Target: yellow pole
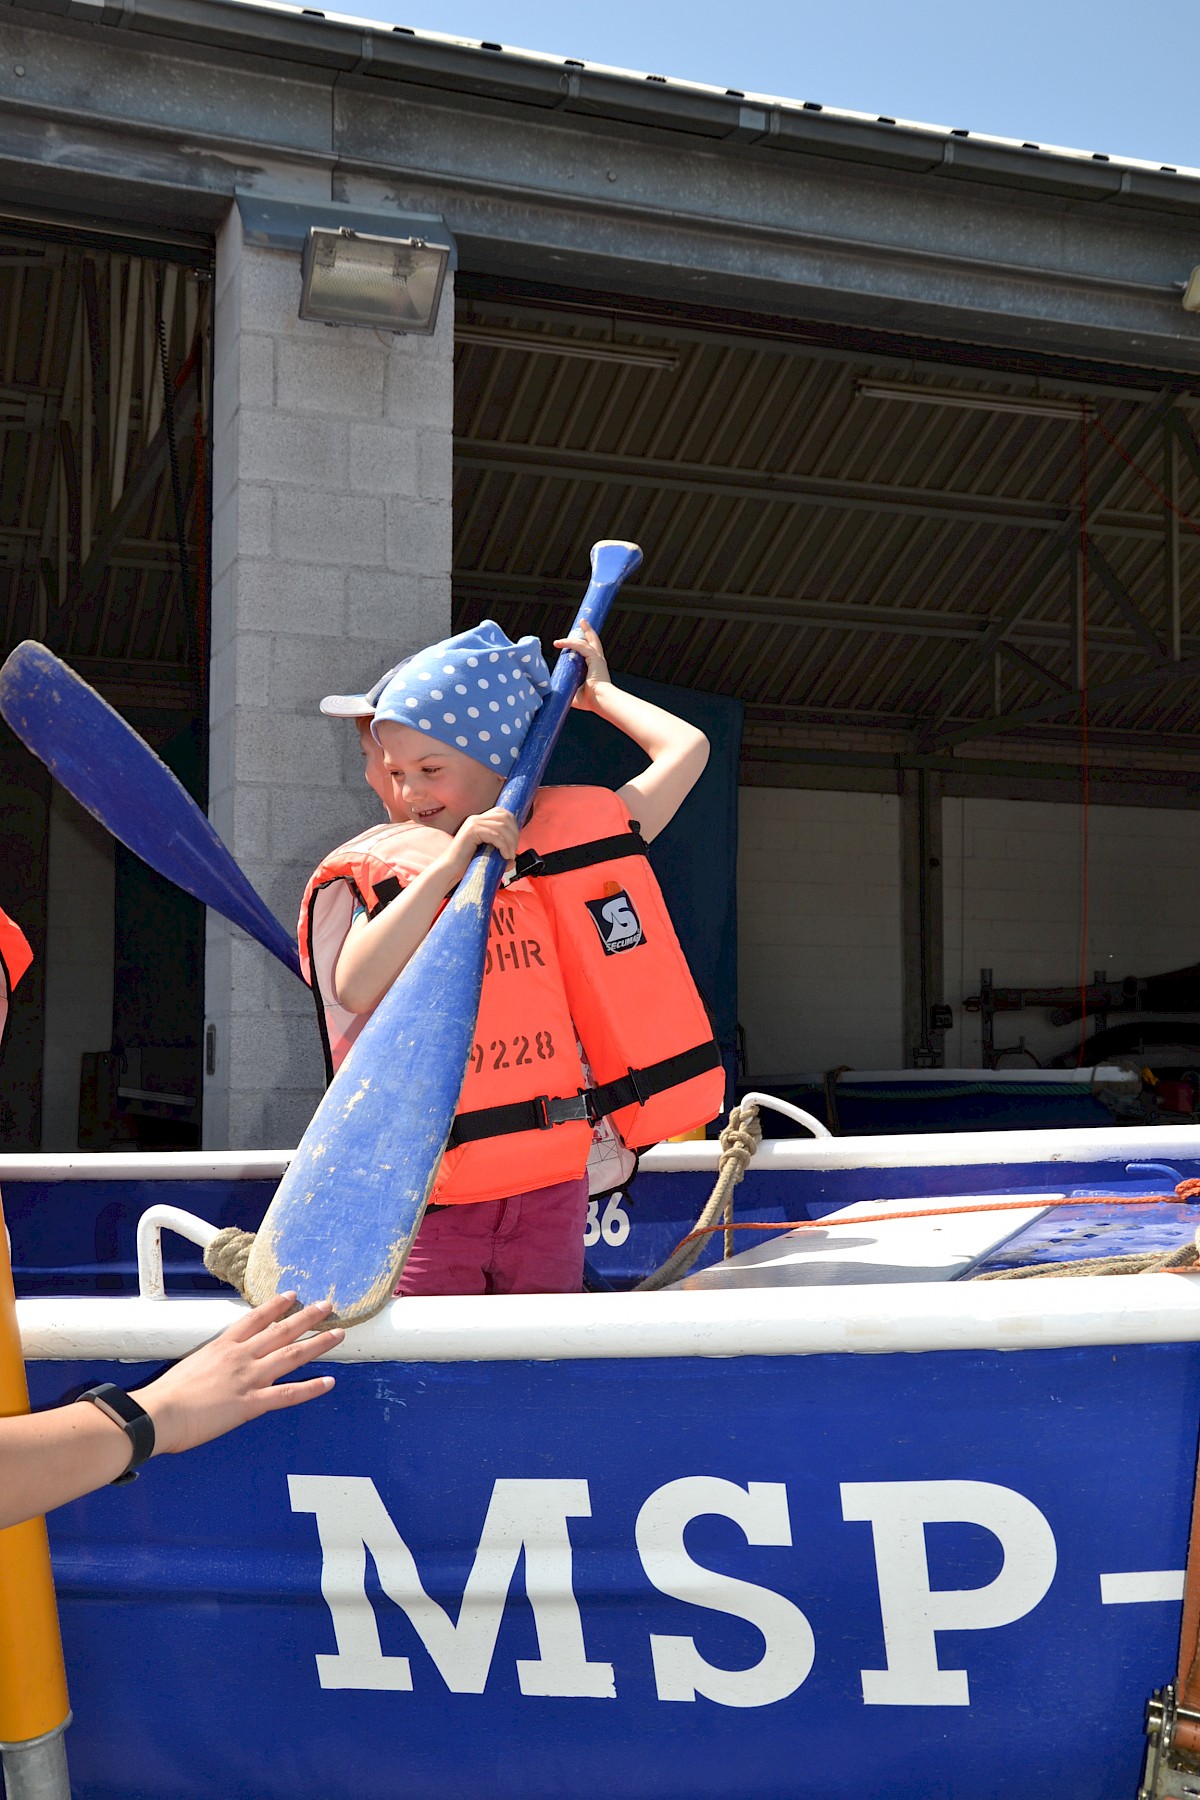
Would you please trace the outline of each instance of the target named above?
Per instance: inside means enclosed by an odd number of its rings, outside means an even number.
[[[45,1520],[41,1517],[0,1530],[0,1740],[9,1794],[68,1795],[60,1736],[71,1719]],[[29,1413],[29,1397],[19,1334],[7,1234],[0,1199],[0,1418]],[[61,1763],[61,1780],[53,1765]]]

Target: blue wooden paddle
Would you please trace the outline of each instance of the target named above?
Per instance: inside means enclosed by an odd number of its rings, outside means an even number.
[[[25,745],[101,824],[152,868],[247,932],[299,977],[300,969],[296,943],[259,897],[203,813],[175,777],[138,734],[102,697],[43,645],[31,640],[18,644],[0,669],[0,714]]]
[[[284,1289],[296,1291],[300,1305],[327,1296],[341,1325],[359,1323],[377,1313],[390,1299],[427,1202],[453,1121],[475,1028],[493,900],[505,869],[499,852],[487,847],[476,854],[455,893],[360,1035],[316,1111],[257,1233],[246,1270],[246,1294],[255,1304]],[[576,652],[563,652],[515,768],[496,801],[524,823],[586,665]],[[600,629],[621,582],[641,564],[641,551],[631,543],[603,542],[592,547],[592,578],[571,634],[586,623]]]

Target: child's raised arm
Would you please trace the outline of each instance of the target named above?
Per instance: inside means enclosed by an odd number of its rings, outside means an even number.
[[[619,789],[619,797],[639,824],[643,838],[650,841],[666,827],[704,770],[709,756],[709,743],[703,732],[664,710],[613,685],[600,641],[593,629],[584,624],[579,637],[556,640],[556,647],[576,650],[587,659],[587,673],[573,704],[602,717],[629,736],[650,758],[650,766]]]

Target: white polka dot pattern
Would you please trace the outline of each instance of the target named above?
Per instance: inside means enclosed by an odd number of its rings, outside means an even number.
[[[377,701],[374,726],[390,721],[413,726],[492,769],[514,760],[549,687],[549,674],[536,639],[528,636],[513,643],[493,621],[487,621],[430,647],[399,667]],[[494,746],[497,731],[506,739],[498,751]]]

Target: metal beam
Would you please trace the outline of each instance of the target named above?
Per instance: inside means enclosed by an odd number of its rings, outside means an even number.
[[[858,511],[988,525],[1059,534],[1072,526],[1072,509],[1044,502],[997,500],[981,496],[820,477],[802,477],[778,473],[610,454],[551,445],[526,445],[475,439],[458,439],[454,451],[456,467],[510,475],[525,471],[549,474],[563,480],[617,481],[653,490]],[[1161,541],[1162,529],[1158,519],[1139,520],[1136,514],[1105,517],[1101,512],[1091,522],[1092,528],[1117,537]]]
[[[1182,593],[1180,547],[1179,482],[1181,453],[1175,425],[1177,412],[1173,409],[1165,424],[1163,438],[1163,472],[1165,496],[1164,517],[1163,581],[1170,640],[1170,655],[1177,663],[1182,658]]]
[[[1088,544],[1089,569],[1096,574],[1109,597],[1154,661],[1162,665],[1167,659],[1161,643],[1098,545]]]
[[[998,647],[997,655],[1004,657],[1031,676],[1040,684],[1062,695],[1072,692],[1068,684],[1063,682],[1035,659],[1027,655],[1010,642],[1003,642]]]
[[[1051,573],[1058,558],[1066,551],[1073,551],[1079,530],[1078,514],[1072,513],[1071,518],[1029,574],[1019,583],[991,629],[981,639],[968,670],[952,692],[945,681],[928,711],[937,710],[936,717],[921,729],[924,747],[931,748],[940,738],[940,730],[978,677],[980,667],[986,668],[994,651],[1015,623],[1037,589]],[[1126,445],[1127,454],[1134,458],[1166,420],[1174,403],[1174,395],[1163,390]],[[1127,472],[1125,462],[1118,459],[1101,484],[1093,487],[1092,508],[1099,506]]]
[[[1073,690],[1055,699],[1029,706],[1000,717],[991,717],[938,734],[937,747],[944,748],[1004,733],[1025,725],[1044,721],[1079,708],[1082,704],[1083,694]],[[1154,669],[1088,688],[1088,707],[1096,707],[1106,702],[1200,678],[1200,657],[1195,657],[1176,663],[1165,662]]]
[[[960,640],[982,639],[989,627],[985,618],[962,612],[936,612],[818,600],[804,596],[786,597],[711,590],[696,592],[639,584],[624,588],[614,610],[616,615],[637,613],[668,618],[691,618],[714,625],[729,623],[837,631],[841,633]],[[490,604],[497,600],[567,612],[577,604],[568,591],[558,592],[547,578],[497,571],[458,569],[452,571],[454,601]],[[1071,628],[1055,620],[1029,619],[1018,621],[1003,649],[1014,649],[1013,636],[1034,645],[1057,646],[1074,644]],[[1094,626],[1088,633],[1092,648],[1127,652],[1136,645],[1128,630]],[[1200,635],[1188,635],[1184,645],[1200,652]],[[1030,673],[1037,667],[1051,684],[1055,678],[1025,657]],[[0,531],[0,563],[4,562],[4,534]]]
[[[119,501],[104,520],[89,556],[80,571],[69,602],[72,609],[94,597],[110,564],[113,550],[124,539],[129,523],[146,501],[167,462],[169,450],[169,436],[165,422],[153,438],[130,476]],[[176,406],[181,409],[194,402],[197,378],[197,366],[194,362],[188,369],[184,381],[175,394]]]

